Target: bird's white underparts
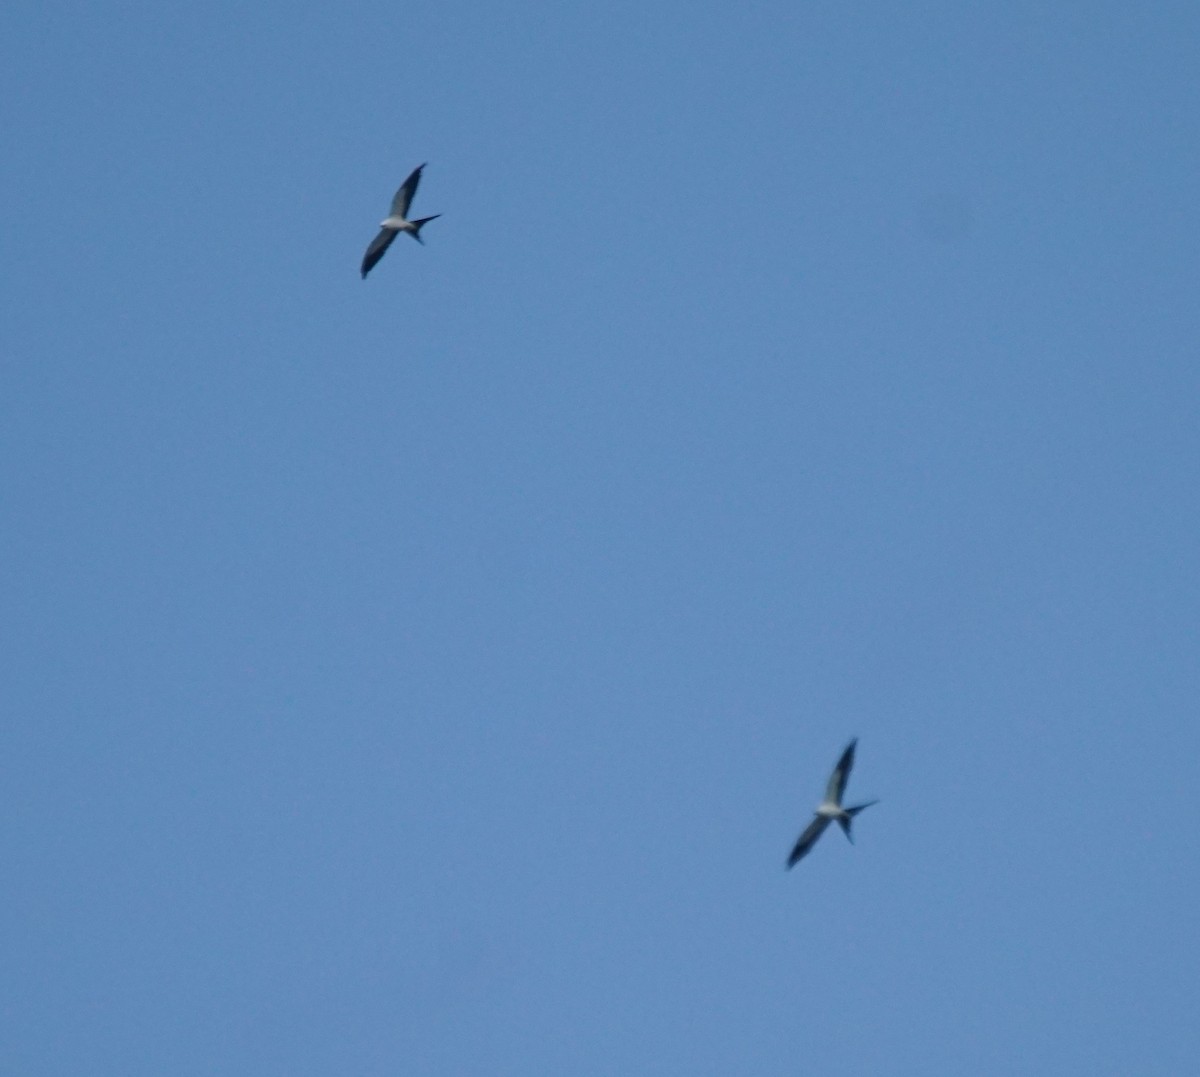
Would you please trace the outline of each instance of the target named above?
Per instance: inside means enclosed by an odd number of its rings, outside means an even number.
[[[408,220],[407,215],[421,177],[422,171],[426,164],[421,164],[409,175],[394,196],[388,217],[380,222],[380,231],[366,250],[361,267],[361,273],[363,280],[383,256],[397,235],[405,233],[423,244],[420,234],[423,225],[437,218],[440,214],[416,220]]]
[[[849,841],[853,843],[852,826],[853,818],[866,808],[878,802],[873,800],[854,806],[843,806],[842,802],[845,789],[854,761],[857,738],[853,738],[847,745],[829,778],[824,798],[814,812],[814,817],[796,841],[787,862],[789,869],[810,852],[830,823],[837,822]]]

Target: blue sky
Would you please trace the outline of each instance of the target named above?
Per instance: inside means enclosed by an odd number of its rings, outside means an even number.
[[[5,258],[0,399],[5,800],[0,1069],[23,1075],[610,1074],[1180,1075],[1200,1054],[1197,657],[1198,146],[1195,4],[505,4],[37,4],[16,0],[0,16]],[[849,736],[861,737],[850,796],[882,800],[859,820],[853,849],[834,831],[790,874],[782,865]],[[424,160],[425,248],[401,237],[364,284],[357,267],[399,181]]]

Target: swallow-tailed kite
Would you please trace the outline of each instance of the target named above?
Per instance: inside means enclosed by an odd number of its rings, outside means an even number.
[[[419,242],[423,243],[419,234],[422,226],[441,214],[414,221],[407,220],[406,215],[417,188],[425,164],[421,164],[411,173],[396,193],[392,202],[390,215],[381,222],[381,230],[369,246],[364,256],[361,268],[362,279],[366,278],[371,269],[377,264],[399,232],[406,232]]]
[[[853,738],[842,754],[829,779],[823,801],[816,809],[813,819],[797,840],[787,862],[787,867],[791,868],[811,850],[830,823],[836,821],[852,844],[851,828],[854,817],[866,808],[878,802],[874,800],[852,807],[843,807],[842,802],[844,791],[853,765],[857,738]]]

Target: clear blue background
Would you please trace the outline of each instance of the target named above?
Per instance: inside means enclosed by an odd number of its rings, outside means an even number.
[[[12,3],[0,14],[3,544],[2,923],[0,1071],[16,1075],[621,1074],[1182,1075],[1200,1058],[1198,528],[1200,7],[1192,3],[604,3]],[[879,797],[848,846],[834,830],[793,873],[782,866],[844,743],[861,736],[851,798]],[[364,284],[358,264],[400,180],[429,160],[413,212],[440,213],[421,248],[402,236]]]

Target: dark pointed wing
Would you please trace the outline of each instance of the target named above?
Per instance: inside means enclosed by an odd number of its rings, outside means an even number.
[[[382,228],[366,250],[361,267],[361,275],[364,280],[370,271],[380,260],[399,232],[389,228]]]
[[[841,804],[845,789],[853,764],[857,738],[853,738],[844,751],[833,771],[828,782],[826,793],[826,800],[839,805]]]
[[[392,202],[391,215],[407,219],[408,210],[417,188],[423,168],[427,165],[423,164],[415,169],[407,178],[396,193]]]
[[[817,815],[799,837],[787,861],[787,867],[791,868],[810,851],[827,827],[830,821],[828,817]]]

